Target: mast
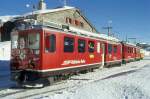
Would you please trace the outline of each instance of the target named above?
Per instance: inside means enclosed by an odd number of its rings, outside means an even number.
[[[46,5],[46,4],[44,0],[41,0],[39,1],[38,10],[45,10],[47,8]]]

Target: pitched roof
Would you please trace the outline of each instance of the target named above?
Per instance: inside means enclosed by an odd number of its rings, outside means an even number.
[[[87,23],[98,33],[97,29],[93,26],[95,25],[92,25],[88,19],[82,14],[84,13],[80,13],[82,12],[78,9],[74,7],[66,6],[62,7],[56,8],[55,9],[51,9],[39,10],[27,13],[22,16],[27,16],[35,14],[42,14],[55,12],[60,11],[72,9],[76,10]]]
[[[65,6],[63,7],[52,9],[39,10],[27,13],[22,16],[26,16],[34,14],[39,14],[50,13],[60,11],[71,9],[76,9],[73,7]]]

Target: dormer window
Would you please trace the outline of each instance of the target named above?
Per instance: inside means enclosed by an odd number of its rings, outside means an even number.
[[[74,21],[76,26],[80,25],[79,24],[79,21],[77,20]]]
[[[68,24],[72,24],[72,19],[68,17],[66,19],[66,23]]]
[[[72,24],[72,20],[73,19],[69,18],[69,23]]]
[[[66,23],[68,24],[77,26],[83,28],[84,27],[84,23],[78,20],[70,18],[71,17],[66,17]]]

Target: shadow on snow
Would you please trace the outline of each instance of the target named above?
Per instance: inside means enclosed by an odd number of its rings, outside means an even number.
[[[2,89],[9,88],[13,83],[14,82],[10,81],[10,61],[8,61],[0,60],[0,91]]]

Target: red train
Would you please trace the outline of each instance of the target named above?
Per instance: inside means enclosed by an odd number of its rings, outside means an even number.
[[[79,30],[70,27],[70,32],[48,27],[49,28],[45,27],[41,26],[42,27],[35,27],[31,29],[19,30],[15,32],[12,32],[11,37],[12,42],[11,51],[11,78],[12,80],[22,84],[42,84],[46,85],[51,83],[52,82],[61,78],[67,77],[69,75],[78,73],[82,71],[91,71],[95,68],[104,67],[109,67],[113,65],[121,65],[123,60],[123,62],[128,62],[136,60],[134,59],[139,59],[140,52],[138,47],[123,42],[121,43],[118,39],[111,37],[105,35],[87,32],[88,31]]]

